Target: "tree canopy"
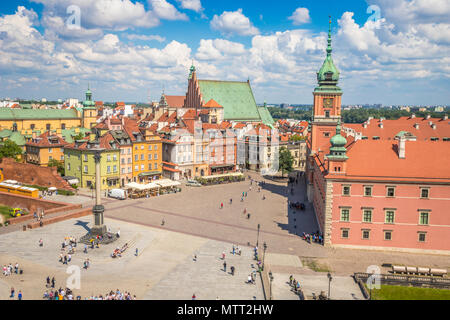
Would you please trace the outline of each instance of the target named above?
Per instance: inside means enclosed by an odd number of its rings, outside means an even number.
[[[21,147],[17,145],[14,141],[8,140],[6,140],[0,144],[0,159],[7,158],[12,158],[16,160],[17,161],[18,160],[20,155],[22,155],[23,152]]]
[[[285,173],[289,173],[293,171],[293,165],[294,159],[292,155],[289,150],[285,147],[281,147],[279,153],[279,167],[282,172],[283,177]]]
[[[64,162],[59,161],[55,159],[50,159],[48,163],[48,167],[57,167],[57,172],[62,176],[66,175],[65,174],[65,169]]]

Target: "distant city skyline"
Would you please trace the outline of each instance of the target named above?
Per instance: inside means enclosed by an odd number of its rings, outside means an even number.
[[[157,101],[163,90],[170,95],[182,95],[186,94],[188,69],[193,61],[200,79],[211,79],[241,81],[250,80],[257,101],[275,101],[292,104],[312,104],[312,91],[317,84],[316,75],[325,57],[328,16],[332,15],[333,58],[341,73],[339,85],[344,90],[343,105],[373,104],[394,105],[446,105],[450,100],[448,61],[450,54],[450,4],[445,0],[434,0],[432,5],[426,0],[320,1],[290,1],[274,2],[189,0],[101,0],[88,2],[81,0],[17,0],[0,2],[0,96],[57,100],[71,97],[83,99],[89,82],[94,100],[109,101]]]

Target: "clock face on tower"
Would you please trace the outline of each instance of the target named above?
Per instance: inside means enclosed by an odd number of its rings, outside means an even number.
[[[333,107],[333,99],[331,98],[325,98],[323,102],[324,102],[323,104],[325,108],[329,108]]]

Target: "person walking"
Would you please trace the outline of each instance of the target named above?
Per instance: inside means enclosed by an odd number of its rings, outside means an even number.
[[[50,285],[50,280],[49,275],[46,280],[46,287],[48,288]]]
[[[51,282],[51,287],[54,288],[55,288],[55,279],[53,276]]]
[[[223,203],[222,204],[221,202],[220,209],[223,209]]]
[[[232,205],[232,198],[230,198],[230,205]]]
[[[231,269],[231,275],[234,276],[235,268],[234,266],[231,266],[230,271]]]
[[[227,265],[225,260],[223,264],[224,272],[226,272],[226,267]]]
[[[135,251],[136,258],[138,255],[138,248],[136,248],[136,253]]]
[[[192,300],[196,300],[196,297],[195,292],[192,297]]]
[[[15,289],[12,287],[11,286],[10,297],[11,298],[13,299],[15,294]]]
[[[222,260],[225,260],[225,252],[222,252]]]
[[[23,296],[21,291],[19,290],[18,296],[18,300],[22,300],[22,298]]]

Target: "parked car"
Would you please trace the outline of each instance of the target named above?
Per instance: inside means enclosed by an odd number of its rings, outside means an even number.
[[[109,197],[121,200],[126,200],[128,196],[127,193],[127,191],[122,189],[112,189],[108,191],[108,197]]]
[[[201,187],[202,185],[198,182],[195,180],[188,180],[186,184],[186,186]]]

